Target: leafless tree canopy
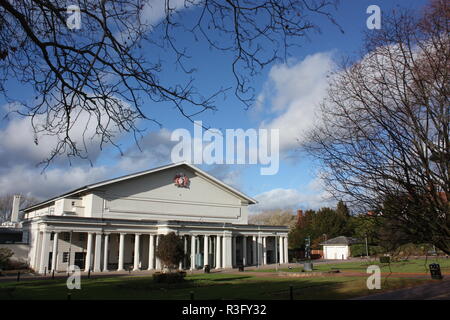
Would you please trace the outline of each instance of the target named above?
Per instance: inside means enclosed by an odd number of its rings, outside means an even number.
[[[292,210],[271,210],[265,211],[260,213],[249,215],[249,223],[253,224],[262,225],[281,225],[286,226],[293,227],[296,221],[296,217]]]
[[[131,132],[138,134],[137,120],[146,119],[159,123],[156,109],[153,102],[169,102],[181,115],[190,119],[199,113],[217,108],[214,98],[227,89],[219,87],[216,92],[206,95],[196,89],[194,74],[196,68],[189,65],[189,46],[180,45],[178,40],[188,34],[199,41],[206,41],[211,47],[232,57],[230,64],[235,77],[235,95],[248,107],[253,99],[251,77],[266,65],[281,57],[285,57],[290,46],[296,44],[309,31],[316,28],[309,18],[315,15],[323,15],[333,21],[328,9],[336,0],[281,0],[277,1],[241,0],[160,0],[70,1],[81,9],[81,30],[68,30],[67,0],[0,0],[0,90],[22,115],[30,116],[36,135],[35,144],[39,143],[39,134],[57,136],[57,143],[47,162],[60,155],[72,157],[87,157],[85,140],[99,137],[99,144],[113,143],[118,132]],[[34,99],[26,100],[19,96],[8,96],[7,86],[11,78],[34,90]],[[188,76],[162,81],[161,76],[168,65],[173,63]],[[87,124],[81,140],[74,139],[75,126],[80,123]],[[148,19],[163,2],[164,13],[160,18]],[[167,53],[167,61],[158,58],[160,52]],[[195,16],[188,21],[182,18],[186,15]]]
[[[432,1],[423,13],[415,14],[407,11],[395,12],[389,17],[384,17],[382,29],[377,32],[371,32],[367,39],[366,53],[359,62],[347,64],[332,77],[327,100],[322,105],[320,124],[310,134],[306,149],[322,163],[327,185],[335,195],[363,208],[363,210],[379,209],[386,218],[392,218],[397,223],[391,223],[415,240],[434,244],[446,253],[450,253],[450,147],[449,136],[450,34],[449,30],[450,12],[447,1]]]

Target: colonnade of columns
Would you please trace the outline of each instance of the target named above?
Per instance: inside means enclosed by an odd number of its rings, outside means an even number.
[[[261,235],[238,235],[230,233],[215,234],[188,234],[182,235],[184,243],[184,251],[187,256],[180,264],[180,269],[194,269],[208,265],[218,268],[229,268],[239,265],[263,265],[271,263],[288,263],[288,247],[287,236]],[[87,232],[85,271],[91,270],[95,272],[108,271],[110,233]],[[44,273],[49,262],[49,249],[51,245],[51,231],[43,231],[41,235],[40,251],[39,272]],[[148,238],[148,270],[161,269],[161,263],[155,254],[159,237],[155,234],[147,234]],[[133,233],[134,237],[134,257],[132,262],[134,271],[141,269],[141,233]],[[119,233],[118,256],[118,262],[117,271],[124,271],[125,236],[130,233]],[[54,232],[52,252],[51,271],[56,269],[58,249],[59,232]],[[268,260],[268,248],[269,238],[272,238],[272,257],[270,263]],[[199,246],[203,240],[203,251]],[[237,255],[239,250],[239,260]],[[189,245],[190,238],[190,250]]]

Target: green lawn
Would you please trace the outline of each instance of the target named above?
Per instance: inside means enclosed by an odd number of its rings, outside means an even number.
[[[419,259],[397,262],[393,262],[389,264],[381,264],[377,259],[370,262],[350,262],[330,264],[314,264],[313,260],[314,271],[329,271],[337,269],[343,272],[350,271],[365,272],[368,265],[379,265],[382,272],[405,273],[429,273],[428,265],[432,263],[439,263],[441,268],[441,273],[450,273],[450,259],[440,258],[434,258],[427,261],[423,259]],[[289,269],[285,268],[279,269],[279,271],[290,272],[301,272],[302,270],[301,263],[300,266],[295,268]],[[275,272],[275,269],[258,269],[250,271],[265,272]]]
[[[155,284],[149,276],[121,277],[115,277],[95,279],[82,279],[81,290],[70,290],[72,299],[189,299],[191,290],[193,292],[196,300],[205,299],[209,300],[228,299],[289,299],[289,286],[293,286],[295,299],[344,299],[417,284],[424,283],[429,280],[391,278],[387,281],[382,281],[382,290],[367,290],[365,277],[339,277],[297,278],[259,277],[252,275],[238,274],[211,273],[213,274],[202,274],[188,275],[184,283],[167,285]],[[68,290],[64,280],[37,280],[39,281],[7,282],[0,283],[0,299],[67,299]]]

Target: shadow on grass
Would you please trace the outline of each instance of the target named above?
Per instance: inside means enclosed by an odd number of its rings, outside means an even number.
[[[196,300],[212,300],[231,299],[246,300],[277,299],[286,300],[290,298],[290,286],[293,288],[294,299],[346,299],[381,292],[369,291],[366,287],[366,277],[330,277],[308,278],[273,278],[244,275],[214,274],[191,276],[181,283],[168,284],[154,283],[151,277],[139,278],[126,278],[82,279],[81,290],[67,290],[65,280],[47,282],[46,284],[29,282],[18,285],[14,283],[0,284],[0,300],[11,299],[19,300],[24,299],[67,299],[68,293],[72,294],[70,299],[120,299],[189,300],[192,292]],[[384,289],[392,289],[404,287],[416,283],[423,283],[416,279],[390,279],[388,283]]]

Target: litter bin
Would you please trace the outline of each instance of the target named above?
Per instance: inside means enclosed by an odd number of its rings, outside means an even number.
[[[306,271],[313,271],[313,266],[312,262],[305,262],[303,265],[303,270]]]
[[[441,280],[443,278],[441,273],[440,266],[439,264],[435,263],[429,265],[431,277],[432,279],[436,279]]]
[[[240,264],[242,265],[238,265],[238,268],[239,272],[243,272],[244,270],[244,265]]]
[[[210,265],[208,264],[207,263],[204,267],[204,272],[206,273],[210,273]]]

